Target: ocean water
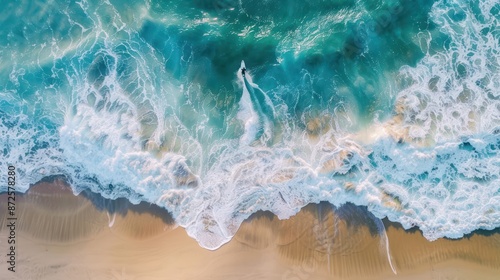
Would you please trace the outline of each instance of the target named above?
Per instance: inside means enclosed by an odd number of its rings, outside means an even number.
[[[458,238],[476,229],[492,229],[500,226],[500,5],[497,1],[421,0],[342,0],[279,1],[259,0],[121,1],[6,0],[0,15],[0,142],[2,169],[12,164],[18,171],[17,187],[20,192],[44,178],[64,175],[76,194],[88,189],[107,198],[126,198],[133,203],[148,202],[170,210],[176,222],[204,247],[214,250],[232,238],[242,221],[257,210],[270,210],[284,220],[309,203],[326,201],[339,206],[348,202],[364,206],[378,218],[388,217],[407,228],[418,226],[430,241],[442,237]],[[0,176],[1,191],[6,191],[6,176]]]

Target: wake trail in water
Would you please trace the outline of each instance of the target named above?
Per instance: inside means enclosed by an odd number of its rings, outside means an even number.
[[[104,2],[89,0],[76,3],[60,1],[39,1],[26,6],[20,1],[7,1],[8,11],[17,8],[20,17],[1,16],[0,56],[13,58],[0,66],[0,165],[14,164],[19,172],[19,191],[26,191],[29,186],[49,176],[64,176],[76,194],[88,189],[110,199],[124,197],[134,203],[150,202],[170,210],[176,222],[205,248],[216,249],[233,237],[243,220],[259,210],[269,210],[283,220],[295,214],[307,204],[327,201],[337,206],[350,202],[365,206],[378,218],[386,217],[408,229],[417,225],[429,241],[443,237],[458,238],[477,229],[492,229],[500,226],[500,118],[499,3],[489,0],[466,3],[459,1],[396,1],[380,6],[358,1],[332,5],[329,1],[291,1],[288,10],[275,9],[277,4],[268,0],[260,10],[249,2],[214,7],[197,1],[175,6],[160,1]],[[395,271],[385,230],[380,227],[391,270]],[[0,176],[0,190],[5,192],[6,176]],[[251,71],[239,60],[244,57]]]
[[[241,111],[240,118],[245,124],[245,133],[241,138],[243,143],[249,144],[254,141],[262,139],[264,143],[272,141],[274,131],[275,111],[272,102],[264,91],[261,90],[257,85],[252,82],[252,78],[249,74],[244,62],[242,60],[238,75],[242,81],[243,87],[242,97],[240,103]]]

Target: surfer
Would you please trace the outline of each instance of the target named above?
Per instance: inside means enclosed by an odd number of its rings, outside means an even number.
[[[265,135],[265,139],[269,140],[272,139],[275,117],[274,107],[271,101],[265,92],[261,90],[258,86],[251,81],[251,76],[246,77],[246,68],[243,60],[240,67],[243,83],[244,91],[244,95],[246,91],[247,93],[254,111],[257,114],[258,118],[259,127],[255,136],[255,139],[259,139],[261,136]]]

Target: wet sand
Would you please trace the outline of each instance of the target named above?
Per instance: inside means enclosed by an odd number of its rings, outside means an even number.
[[[7,271],[6,255],[7,251],[7,232],[6,194],[0,195],[0,252],[3,257],[0,263],[0,274],[2,279],[284,279],[288,280],[305,279],[497,279],[500,274],[500,235],[499,231],[478,232],[459,240],[440,239],[433,242],[427,241],[418,230],[405,231],[398,224],[376,219],[364,208],[348,204],[338,208],[326,203],[307,206],[295,216],[287,220],[280,220],[268,212],[257,212],[243,224],[234,238],[215,252],[203,249],[181,227],[176,227],[167,211],[150,204],[132,205],[125,200],[109,201],[95,194],[85,193],[75,196],[61,180],[48,183],[41,183],[31,188],[27,194],[17,195],[16,202],[17,225],[16,230],[16,273]]]

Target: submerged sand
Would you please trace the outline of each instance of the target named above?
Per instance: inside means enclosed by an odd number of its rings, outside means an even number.
[[[203,250],[181,227],[176,227],[167,211],[148,204],[132,205],[125,200],[109,201],[95,194],[83,193],[75,197],[70,188],[60,180],[48,183],[41,183],[31,188],[27,194],[17,195],[16,204],[17,227],[16,232],[16,273],[8,272],[5,254],[7,250],[7,231],[6,194],[0,195],[0,252],[4,259],[0,263],[0,274],[2,279],[284,279],[288,280],[305,279],[497,279],[500,274],[500,233],[493,231],[473,234],[459,240],[442,239],[432,242],[427,241],[418,230],[405,231],[397,224],[376,219],[365,208],[349,205],[337,208],[325,203],[307,206],[295,216],[287,220],[280,220],[270,213],[260,211],[245,221],[232,241],[215,251]]]

